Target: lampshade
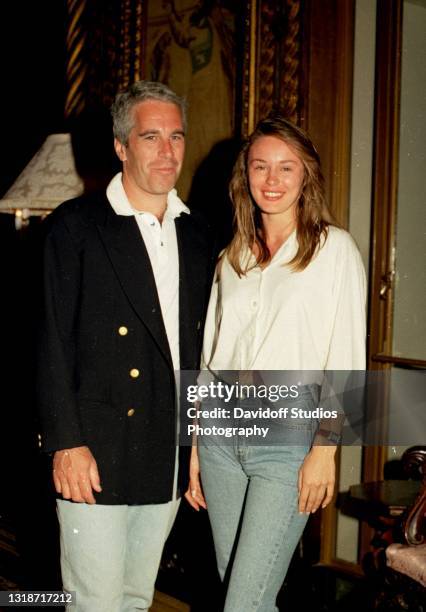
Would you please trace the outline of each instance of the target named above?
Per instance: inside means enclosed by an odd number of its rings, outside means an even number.
[[[81,195],[83,191],[83,182],[76,172],[70,134],[51,134],[47,138],[40,149],[28,164],[0,201],[0,213],[15,213],[15,223],[17,230],[33,215],[45,215],[63,201]]]

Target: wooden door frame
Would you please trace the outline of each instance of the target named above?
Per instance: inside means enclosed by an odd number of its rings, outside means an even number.
[[[370,332],[368,339],[368,369],[385,370],[391,365],[377,357],[392,352],[391,340],[393,301],[394,251],[397,199],[398,157],[399,135],[399,106],[401,67],[400,63],[402,36],[402,0],[396,0],[390,3],[385,0],[377,0],[375,97],[372,204],[372,224],[370,256],[370,287],[368,328]],[[387,456],[386,447],[380,446],[365,447],[363,454],[362,481],[367,482],[381,480]],[[360,559],[369,549],[373,531],[367,524],[363,523],[360,530]]]

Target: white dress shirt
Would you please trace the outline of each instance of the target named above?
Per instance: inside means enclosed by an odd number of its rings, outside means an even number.
[[[178,197],[175,189],[169,192],[167,199],[167,207],[161,224],[153,213],[136,210],[132,207],[125,192],[122,182],[122,173],[118,173],[108,185],[106,195],[112,207],[116,214],[135,217],[149,256],[157,289],[163,319],[171,353],[174,368],[177,372],[180,368],[179,343],[179,258],[176,231],[174,219],[184,213],[190,214],[189,210]]]
[[[366,319],[365,315],[366,289],[365,273],[359,252],[351,236],[344,230],[330,226],[327,239],[315,257],[303,271],[295,272],[283,264],[290,261],[297,251],[296,231],[292,234],[276,253],[266,268],[255,267],[239,278],[225,257],[219,274],[221,286],[219,293],[217,275],[213,285],[208,309],[203,348],[203,366],[213,370],[361,370],[365,368]],[[248,251],[243,256],[255,259]]]

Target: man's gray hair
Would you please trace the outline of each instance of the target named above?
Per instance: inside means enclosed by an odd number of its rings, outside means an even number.
[[[182,116],[182,120],[185,133],[187,125],[186,114],[186,101],[173,92],[170,88],[160,82],[146,81],[137,81],[129,87],[127,91],[117,94],[114,102],[111,107],[111,113],[113,121],[113,132],[115,137],[123,144],[127,144],[129,135],[134,125],[134,121],[133,108],[139,103],[150,100],[157,100],[174,104],[180,109]]]

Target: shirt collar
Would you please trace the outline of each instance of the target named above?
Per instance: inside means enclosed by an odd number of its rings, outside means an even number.
[[[131,205],[123,186],[122,179],[122,173],[120,172],[113,177],[106,190],[107,198],[113,209],[117,215],[134,216],[136,212]],[[172,189],[168,194],[167,199],[167,206],[165,216],[174,219],[183,213],[190,214],[190,210],[181,200],[177,195],[176,189]]]
[[[283,244],[279,248],[267,266],[278,264],[276,265],[282,265],[289,262],[295,255],[298,248],[297,231],[295,228]],[[241,252],[240,262],[242,266],[246,266],[247,262],[255,263],[255,258],[251,249]]]
[[[273,257],[271,261],[271,264],[283,265],[291,261],[296,254],[298,249],[297,230],[298,229],[294,229],[292,233],[288,237],[284,243],[282,244]]]

